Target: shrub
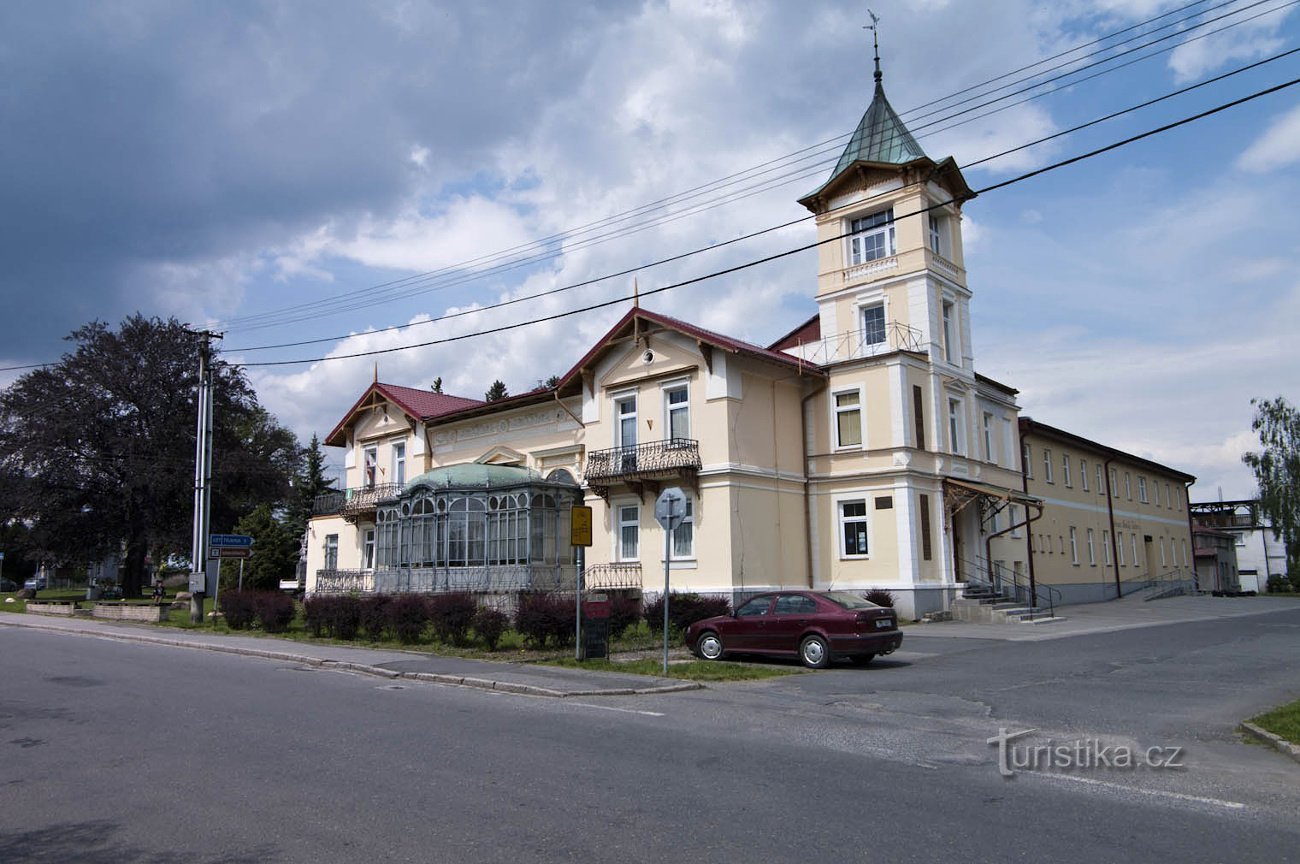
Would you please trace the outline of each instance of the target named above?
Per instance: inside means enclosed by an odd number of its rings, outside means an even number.
[[[372,641],[379,641],[383,639],[385,631],[388,625],[387,607],[393,598],[388,595],[380,594],[367,596],[361,599],[360,620],[360,627],[366,638]]]
[[[573,644],[576,613],[572,597],[549,594],[523,594],[520,599],[515,621],[515,628],[525,639],[532,648],[543,648],[549,639],[558,647]]]
[[[692,593],[670,592],[669,597],[669,628],[680,632],[696,621],[730,613],[730,604],[727,599],[718,597],[705,597]],[[662,631],[663,621],[663,595],[645,605],[643,616],[652,632]]]
[[[255,600],[251,592],[229,591],[220,595],[218,604],[228,626],[235,630],[243,630],[251,625],[255,617]]]
[[[319,637],[325,635],[335,638],[348,641],[355,639],[359,628],[361,603],[358,598],[349,596],[314,596],[307,599],[304,605],[304,623],[313,636]]]
[[[326,627],[327,607],[333,598],[322,596],[310,596],[304,602],[304,624],[309,633],[314,637],[319,638],[324,634]]]
[[[477,602],[473,596],[465,591],[434,595],[428,602],[429,618],[436,636],[442,643],[459,646],[465,644],[468,632],[477,612]]]
[[[896,598],[893,593],[884,589],[874,588],[864,593],[864,599],[879,606],[891,608],[895,605]]]
[[[489,607],[482,607],[476,612],[473,621],[473,627],[475,632],[488,651],[495,651],[504,632],[509,622],[507,616],[499,610]]]
[[[630,628],[635,625],[641,613],[641,604],[638,599],[619,594],[610,597],[609,635],[611,639],[618,639]]]
[[[287,631],[296,611],[295,604],[290,597],[277,591],[269,591],[253,594],[253,609],[259,624],[266,633],[281,633]]]
[[[412,595],[402,595],[392,600],[386,607],[389,628],[402,644],[414,644],[420,641],[429,622],[429,605],[423,597]]]

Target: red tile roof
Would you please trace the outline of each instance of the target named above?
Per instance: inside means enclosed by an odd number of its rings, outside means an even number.
[[[376,382],[367,389],[324,440],[325,444],[331,446],[344,446],[347,440],[340,437],[344,429],[353,422],[357,414],[372,396],[377,394],[393,404],[409,416],[421,421],[425,421],[483,404],[480,400],[439,393],[429,390]]]

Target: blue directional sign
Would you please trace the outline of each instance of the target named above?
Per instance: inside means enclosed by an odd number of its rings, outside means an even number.
[[[211,534],[208,545],[212,547],[225,548],[250,548],[253,544],[253,537],[246,535],[222,534]]]

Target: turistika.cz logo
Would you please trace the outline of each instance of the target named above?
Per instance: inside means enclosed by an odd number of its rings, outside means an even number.
[[[1175,746],[1153,746],[1145,748],[1134,748],[1127,745],[1107,744],[1097,739],[1083,739],[1067,742],[1055,742],[1050,738],[1039,744],[1011,743],[1036,731],[1029,729],[1013,732],[1000,727],[998,735],[987,739],[987,744],[998,746],[998,770],[1003,777],[1012,777],[1018,771],[1047,771],[1130,770],[1144,768],[1167,770],[1183,769],[1183,748]]]

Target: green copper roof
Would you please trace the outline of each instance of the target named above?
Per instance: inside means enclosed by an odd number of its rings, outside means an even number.
[[[543,482],[542,476],[537,472],[523,467],[481,463],[463,463],[433,469],[408,481],[405,487],[409,490],[416,486],[425,486],[435,488],[487,488],[516,486]]]
[[[875,87],[873,99],[848,143],[831,175],[832,180],[855,161],[863,161],[896,164],[904,164],[927,156],[907,129],[889,103],[878,77]]]

